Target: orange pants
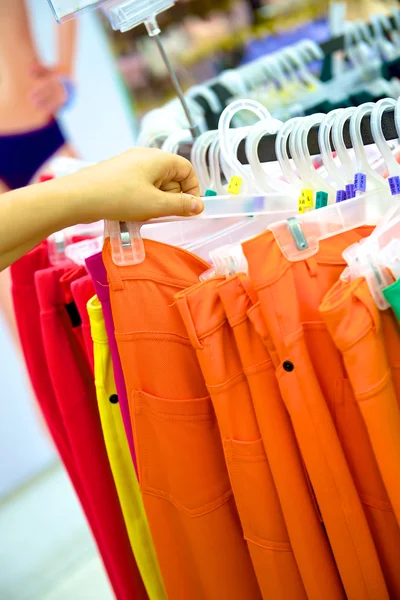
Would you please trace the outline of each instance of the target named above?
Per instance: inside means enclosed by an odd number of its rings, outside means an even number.
[[[400,323],[391,309],[386,311],[380,311],[380,317],[381,327],[383,335],[387,358],[390,366],[391,374],[396,396],[397,402],[400,408]]]
[[[287,411],[282,401],[275,375],[274,367],[268,351],[268,334],[260,310],[257,297],[247,276],[241,274],[225,281],[218,286],[218,291],[234,335],[244,371],[251,393],[254,408],[272,475],[276,487],[294,554],[309,600],[320,600],[322,589],[325,600],[344,598],[344,593],[333,556],[321,521],[312,490],[307,477]]]
[[[346,405],[346,383],[340,357],[318,313],[318,308],[323,296],[338,279],[344,266],[341,254],[346,247],[360,239],[361,233],[354,231],[322,241],[317,255],[308,260],[289,262],[282,254],[270,231],[242,244],[249,264],[249,273],[259,297],[263,315],[279,360],[276,372],[282,396],[288,409],[324,522],[348,600],[382,600],[389,597],[375,546],[347,461],[334,424],[335,411]]]
[[[145,240],[146,260],[138,265],[118,267],[111,260],[110,245],[106,239],[103,256],[110,284],[110,293],[117,340],[126,383],[138,461],[139,477],[145,508],[168,597],[174,600],[222,600],[257,600],[260,594],[247,546],[244,540],[227,471],[218,427],[213,409],[196,356],[174,300],[174,295],[197,282],[209,265],[181,249]]]
[[[359,481],[359,490],[381,560],[391,598],[400,598],[400,529],[398,525],[400,512],[400,414],[384,344],[380,313],[371,296],[365,280],[361,279],[351,283],[338,282],[326,296],[320,308],[321,313],[332,337],[341,353],[356,400],[353,404],[353,411],[363,416],[366,427],[355,427],[356,423],[355,419],[349,419],[349,440],[352,446],[357,446],[364,471],[363,481]],[[375,461],[365,451],[371,440],[379,468],[379,474]],[[397,522],[393,512],[397,513]]]
[[[189,336],[196,351],[206,384],[212,400],[224,446],[226,462],[237,507],[263,598],[278,600],[291,600],[307,598],[289,539],[279,500],[265,453],[251,399],[251,395],[236,346],[233,332],[226,318],[224,308],[217,291],[217,286],[223,279],[214,278],[176,295],[177,302]]]

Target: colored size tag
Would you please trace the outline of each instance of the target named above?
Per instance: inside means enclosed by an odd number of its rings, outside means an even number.
[[[355,191],[366,192],[366,185],[367,179],[366,174],[362,173],[356,173],[354,179],[354,183]]]
[[[326,207],[328,202],[328,195],[327,193],[322,191],[318,191],[316,194],[316,209],[323,208],[321,207]]]
[[[398,176],[393,176],[388,178],[388,181],[390,189],[391,194],[394,195],[400,194],[400,177]]]
[[[301,197],[305,199],[307,208],[313,208],[313,191],[310,189],[303,189],[301,193]]]
[[[346,199],[356,198],[355,197],[355,188],[354,184],[348,184],[345,186],[346,194]]]
[[[345,200],[346,200],[346,194],[345,190],[338,190],[336,193],[336,203],[341,202]]]
[[[308,208],[307,201],[305,197],[301,195],[298,199],[298,212],[301,214],[305,213]]]
[[[216,196],[217,196],[217,192],[213,191],[215,190],[207,189],[205,193],[205,197]]]
[[[243,181],[241,177],[236,176],[232,176],[229,182],[228,189],[228,193],[232,194],[237,195],[239,194],[242,186]]]

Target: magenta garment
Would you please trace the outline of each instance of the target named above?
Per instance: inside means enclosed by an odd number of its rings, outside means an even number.
[[[102,306],[104,319],[113,366],[115,382],[119,400],[119,404],[124,424],[126,434],[134,466],[138,475],[137,463],[132,430],[126,388],[120,358],[114,332],[114,325],[106,270],[103,263],[101,252],[86,259],[86,266],[90,275],[92,278],[94,287],[99,300]]]

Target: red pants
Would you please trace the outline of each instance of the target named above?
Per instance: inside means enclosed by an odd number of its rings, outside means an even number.
[[[57,400],[67,432],[77,469],[101,538],[102,553],[116,596],[119,600],[146,599],[147,597],[131,548],[108,460],[99,417],[92,373],[83,347],[71,324],[71,317],[66,310],[64,293],[60,283],[60,278],[68,272],[64,269],[53,268],[37,272],[35,279],[40,309],[41,326],[46,359]]]
[[[47,244],[42,243],[11,266],[13,302],[19,334],[29,375],[40,407],[58,452],[71,480],[98,546],[108,573],[112,580],[112,572],[109,568],[106,549],[100,534],[100,530],[89,502],[87,494],[77,467],[67,428],[54,391],[43,342],[40,318],[40,309],[35,284],[35,272],[49,267]]]

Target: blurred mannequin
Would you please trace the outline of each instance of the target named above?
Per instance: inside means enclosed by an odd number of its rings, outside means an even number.
[[[69,93],[73,88],[72,78],[75,47],[75,21],[57,27],[57,64],[50,68],[41,64],[31,32],[25,0],[0,0],[0,193],[26,185],[34,179],[43,163],[56,154],[74,156],[66,142],[55,118],[57,113],[68,101]],[[15,329],[10,294],[9,272],[5,271],[0,276],[0,308],[14,335]]]

